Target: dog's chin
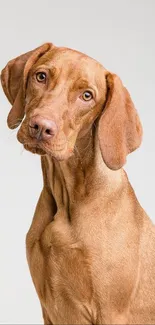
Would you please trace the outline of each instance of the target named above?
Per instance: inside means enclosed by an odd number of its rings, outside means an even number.
[[[47,154],[46,151],[41,148],[40,148],[37,146],[32,146],[28,144],[25,144],[23,145],[26,150],[31,152],[32,153],[40,155],[46,155]]]
[[[61,161],[66,160],[72,156],[73,152],[73,150],[67,150],[67,148],[65,147],[60,150],[56,150],[48,148],[40,147],[39,145],[35,145],[25,144],[23,145],[26,150],[32,152],[30,153],[41,155],[39,156],[48,155],[50,156],[56,160]]]

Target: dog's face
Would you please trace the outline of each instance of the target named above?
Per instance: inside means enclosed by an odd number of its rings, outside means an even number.
[[[41,154],[50,154],[58,160],[66,159],[73,153],[75,144],[78,137],[83,137],[87,133],[97,116],[101,112],[105,100],[106,90],[106,83],[104,75],[104,70],[101,65],[94,60],[86,56],[72,50],[60,48],[55,48],[42,56],[31,68],[28,75],[25,97],[25,118],[22,123],[17,135],[18,139],[24,146],[28,150]],[[102,73],[103,78],[99,78]]]
[[[87,56],[76,51],[65,48],[58,48],[48,43],[33,51],[27,53],[9,62],[7,66],[3,69],[1,78],[4,91],[9,100],[13,106],[8,117],[8,124],[10,128],[16,127],[21,123],[20,129],[17,134],[17,138],[24,146],[29,151],[43,155],[47,153],[58,160],[68,159],[73,153],[77,138],[82,140],[92,127],[94,121],[98,118],[97,130],[100,147],[103,159],[108,167],[112,169],[118,169],[125,163],[126,155],[137,148],[141,141],[142,129],[139,119],[128,92],[123,86],[120,79],[115,75],[110,73],[101,66],[98,62]]]

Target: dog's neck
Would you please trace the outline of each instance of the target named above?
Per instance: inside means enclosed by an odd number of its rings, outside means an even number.
[[[50,185],[51,190],[54,197],[57,202],[57,205],[62,204],[61,199],[64,196],[64,200],[68,200],[74,203],[82,200],[88,196],[93,198],[94,194],[104,190],[105,196],[109,196],[109,194],[115,191],[121,186],[122,182],[122,177],[124,177],[122,170],[117,171],[113,171],[108,168],[105,164],[101,155],[97,133],[96,131],[93,137],[93,130],[91,130],[81,139],[77,140],[75,148],[74,153],[68,160],[61,161],[57,161],[53,159],[49,156],[46,157],[48,166],[48,178]]]

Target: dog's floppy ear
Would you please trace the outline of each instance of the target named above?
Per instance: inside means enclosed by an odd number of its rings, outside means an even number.
[[[107,98],[106,102],[105,107],[99,121],[98,130],[98,135],[101,152],[103,159],[106,164],[110,169],[115,170],[119,169],[125,164],[126,160],[126,156],[140,146],[142,138],[142,127],[136,110],[133,103],[127,90],[123,85],[120,79],[117,75],[108,72],[107,77]]]
[[[9,128],[13,129],[17,127],[21,122],[25,114],[24,110],[25,90],[26,82],[29,71],[34,63],[44,54],[48,51],[53,47],[52,43],[46,43],[32,51],[26,53],[8,62],[6,66],[2,71],[1,76],[1,80],[2,86],[6,96],[12,105],[7,121]]]

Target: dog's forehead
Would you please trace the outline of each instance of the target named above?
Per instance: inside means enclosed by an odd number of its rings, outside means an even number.
[[[98,71],[98,70],[102,71],[106,71],[104,67],[98,62],[94,59],[83,53],[68,48],[60,47],[56,47],[51,50],[43,55],[37,62],[37,66],[38,65],[46,64],[49,68],[53,66],[62,69],[64,66],[65,70],[70,69],[77,69],[82,72],[83,71],[89,69],[90,73],[92,71]]]
[[[54,67],[62,71],[64,71],[69,75],[73,74],[74,76],[77,75],[90,78],[94,76],[94,77],[102,73],[102,74],[106,72],[106,70],[99,62],[83,53],[67,48],[59,48],[55,47],[50,51],[46,53],[37,61],[37,66],[40,65],[46,65],[49,69]]]

